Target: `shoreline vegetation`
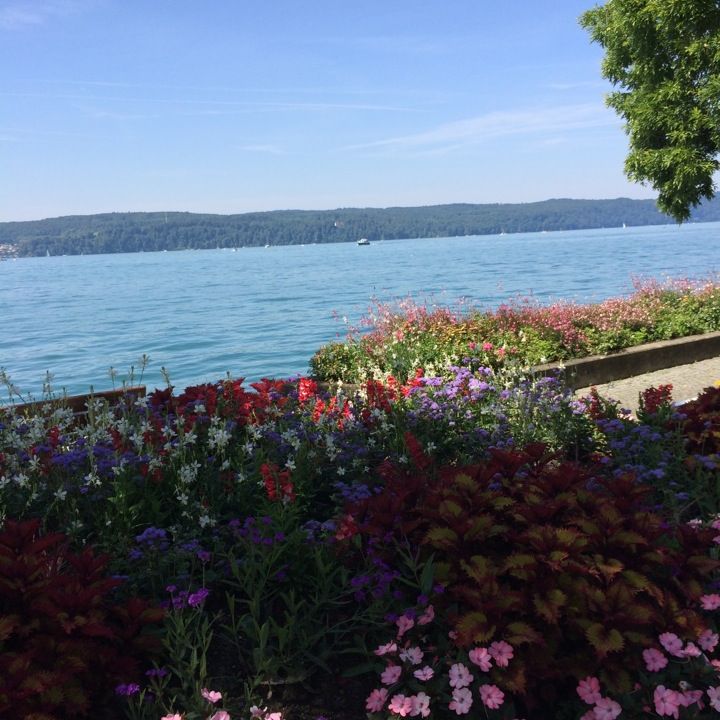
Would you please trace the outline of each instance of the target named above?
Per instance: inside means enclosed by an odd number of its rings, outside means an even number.
[[[320,211],[290,210],[223,215],[180,212],[118,213],[50,218],[45,220],[0,223],[0,257],[18,257],[199,249],[257,247],[280,245],[356,242],[360,237],[370,240],[495,235],[515,233],[643,226],[667,224],[672,220],[657,209],[655,201],[619,198],[607,200],[555,199],[523,204],[454,204],[418,207],[364,208],[344,208]],[[690,218],[692,222],[720,221],[720,200],[712,200],[695,209]]]
[[[419,368],[428,373],[442,373],[443,368],[465,362],[479,363],[496,369],[509,365],[524,368],[555,362],[606,354],[656,341],[699,335],[720,330],[720,279],[715,275],[702,280],[633,281],[634,293],[591,305],[563,301],[546,304],[522,298],[487,312],[460,304],[455,308],[420,305],[409,299],[393,304],[375,303],[357,328],[351,330],[344,341],[327,343],[310,360],[312,377],[327,382],[361,383],[370,380],[385,380],[390,376],[400,382],[407,382]]]
[[[720,387],[709,386],[696,400],[676,408],[670,386],[647,388],[635,418],[595,392],[577,401],[556,377],[529,377],[522,367],[539,353],[571,354],[660,332],[692,334],[720,323],[720,283],[708,280],[637,285],[635,295],[595,305],[512,306],[488,315],[413,305],[377,306],[366,320],[373,330],[317,351],[322,365],[360,388],[323,390],[316,376],[252,383],[230,378],[177,391],[169,386],[141,397],[129,390],[114,404],[92,398],[82,416],[61,405],[0,408],[0,717],[108,717],[135,720],[392,720],[408,717],[546,720],[662,716],[705,718],[708,706],[720,711],[720,493]],[[366,346],[348,363],[340,347]]]

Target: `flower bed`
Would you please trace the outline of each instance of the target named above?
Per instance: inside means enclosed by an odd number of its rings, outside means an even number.
[[[391,376],[405,382],[419,366],[429,373],[442,373],[448,365],[458,364],[465,356],[492,367],[500,367],[509,363],[526,367],[552,362],[605,354],[651,342],[701,334],[720,330],[720,284],[714,279],[702,281],[637,282],[633,295],[590,305],[560,302],[544,306],[529,300],[517,301],[488,312],[465,308],[456,312],[446,308],[420,306],[409,300],[394,306],[376,304],[360,324],[366,332],[351,332],[344,343],[331,343],[321,348],[311,360],[313,375],[322,380],[340,380],[351,383]]]
[[[314,381],[244,383],[229,381],[123,399],[114,409],[96,399],[81,426],[66,408],[23,414],[11,410],[0,419],[0,716],[56,718],[97,716],[142,719],[335,719],[408,717],[587,718],[646,717],[644,707],[659,715],[695,717],[720,704],[716,665],[718,591],[720,390],[711,389],[678,414],[666,388],[648,392],[637,422],[621,415],[611,403],[596,396],[578,403],[552,378],[530,379],[468,358],[436,376],[417,372],[405,383],[368,381],[361,392],[348,396],[322,394]]]

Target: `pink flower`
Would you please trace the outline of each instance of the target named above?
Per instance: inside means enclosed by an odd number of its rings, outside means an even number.
[[[265,716],[264,720],[283,720],[281,712],[272,712],[274,713],[270,713]]]
[[[220,710],[213,714],[208,720],[231,720],[231,716],[228,712],[224,710]]]
[[[433,605],[428,605],[423,614],[417,619],[417,624],[422,626],[430,623],[434,619],[435,615],[434,609]]]
[[[411,696],[412,705],[411,716],[416,717],[416,716],[429,717],[430,713],[430,697],[422,691],[416,695]]]
[[[462,688],[467,686],[473,681],[473,676],[465,665],[461,663],[456,663],[451,666],[449,672],[450,686],[454,688]]]
[[[507,667],[511,658],[513,657],[513,649],[511,645],[504,641],[498,641],[491,644],[488,651],[495,661],[498,667]]]
[[[415,621],[411,618],[405,615],[402,615],[397,619],[396,624],[398,627],[398,632],[397,636],[400,638],[409,630],[415,625]]]
[[[675,633],[665,632],[658,637],[660,642],[667,652],[676,657],[682,657],[683,644],[679,637]]]
[[[596,720],[615,720],[620,714],[622,710],[621,706],[616,702],[609,698],[601,698],[596,704],[593,710]]]
[[[395,694],[392,698],[387,708],[392,712],[404,717],[410,714],[412,707],[412,699],[402,694]]]
[[[469,658],[471,662],[480,667],[481,671],[488,672],[492,665],[492,657],[486,648],[482,647],[477,647],[469,652]]]
[[[167,715],[162,717],[161,720],[184,720],[182,715],[175,713],[177,714]]]
[[[655,672],[662,670],[669,662],[662,652],[654,648],[644,650],[642,654],[648,671]]]
[[[699,657],[702,653],[700,649],[692,642],[688,642],[682,652],[684,657]]]
[[[702,699],[703,695],[703,690],[684,690],[680,695],[680,704],[685,707],[689,707],[697,702],[699,709],[703,707]]]
[[[489,342],[484,342],[482,345],[482,349],[487,352],[493,349],[493,344]]]
[[[497,709],[504,703],[504,693],[495,685],[488,685],[486,684],[479,687],[480,696],[483,703],[488,709]]]
[[[391,685],[395,683],[399,678],[401,674],[402,670],[401,666],[391,664],[387,666],[383,672],[380,677],[383,684],[387,685]]]
[[[388,691],[385,687],[380,689],[376,689],[372,691],[366,700],[366,709],[371,712],[380,712],[383,708],[387,699]]]
[[[393,641],[384,645],[380,645],[374,652],[375,655],[382,656],[391,653],[397,652],[397,644]]]
[[[466,714],[468,713],[473,702],[472,696],[470,690],[467,688],[458,688],[453,690],[452,694],[453,700],[449,703],[448,708],[455,711],[457,715]]]
[[[655,711],[661,716],[667,715],[675,718],[679,718],[679,710],[680,704],[679,693],[665,688],[661,685],[654,690],[654,697]]]
[[[214,704],[218,702],[222,699],[222,693],[218,691],[214,691],[203,688],[201,691],[201,696],[209,702]]]
[[[421,681],[425,681],[429,680],[433,677],[434,673],[433,669],[429,666],[426,666],[421,669],[417,670],[413,672],[414,677]]]
[[[712,652],[716,646],[718,642],[719,638],[718,634],[714,633],[709,629],[707,629],[701,633],[698,639],[698,643],[702,649],[708,652]]]
[[[706,610],[714,610],[720,607],[720,594],[712,594],[710,595],[703,595],[700,599],[702,608]]]
[[[707,692],[711,707],[716,710],[720,712],[720,686],[716,687],[708,687]]]
[[[412,647],[401,651],[399,656],[402,661],[407,662],[413,665],[419,664],[422,660],[424,655],[422,651],[419,647]]]
[[[600,690],[599,679],[593,676],[589,676],[579,682],[576,690],[581,699],[588,704],[592,705],[599,701],[602,696]]]

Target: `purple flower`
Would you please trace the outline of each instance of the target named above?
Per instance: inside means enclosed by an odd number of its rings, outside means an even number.
[[[196,608],[200,606],[209,595],[209,591],[205,588],[201,588],[194,593],[190,594],[187,599],[188,606]]]
[[[134,682],[129,684],[121,684],[115,687],[115,694],[122,696],[131,696],[137,694],[140,690],[140,686]]]

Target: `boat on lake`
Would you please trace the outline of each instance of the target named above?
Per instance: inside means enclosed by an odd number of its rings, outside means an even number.
[[[365,246],[370,244],[369,240],[366,238],[361,238],[357,241],[357,245],[361,246]]]

